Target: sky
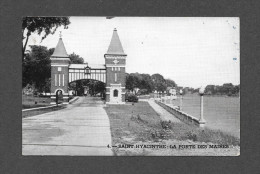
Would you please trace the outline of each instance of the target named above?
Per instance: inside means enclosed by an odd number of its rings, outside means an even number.
[[[207,17],[117,17],[110,19],[106,19],[106,17],[70,17],[71,23],[67,30],[62,27],[58,28],[55,34],[49,35],[41,43],[41,36],[34,34],[29,38],[28,45],[41,45],[50,48],[56,47],[59,37],[61,31],[64,44],[68,54],[75,53],[84,58],[84,60],[90,64],[104,64],[104,55],[107,51],[112,35],[114,27],[116,28],[124,50],[127,55],[126,62],[126,73],[144,73],[151,74],[158,73],[175,81],[178,86],[197,88],[211,84],[214,85],[221,85],[224,83],[232,83],[236,85],[240,84],[240,29],[239,18],[232,17],[218,17],[220,18]]]

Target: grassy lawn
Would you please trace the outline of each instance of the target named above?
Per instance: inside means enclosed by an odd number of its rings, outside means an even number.
[[[48,106],[50,103],[51,102],[50,97],[36,97],[29,95],[31,96],[27,95],[22,95],[22,109],[26,109],[40,107]]]
[[[38,97],[23,95],[22,98],[22,109],[26,109],[33,108],[43,107],[50,106],[51,99],[49,98],[51,97]],[[66,108],[66,106],[64,105],[60,105],[58,106],[57,106],[49,108],[36,110],[26,111],[22,112],[22,116],[23,118],[38,115],[43,114],[45,113],[54,111]],[[38,103],[35,103],[36,102]]]
[[[239,139],[233,136],[225,134],[219,131],[215,131],[208,129],[203,130],[198,128],[194,126],[187,125],[183,123],[177,123],[161,122],[160,117],[147,102],[139,102],[132,105],[131,104],[125,105],[112,105],[105,108],[110,120],[112,139],[112,144],[117,146],[121,144],[128,144],[132,145],[139,144],[156,144],[160,143],[164,144],[168,142],[168,143],[183,144],[187,145],[188,144],[219,144],[239,147],[240,141]],[[113,148],[114,152],[118,155],[160,155],[164,154],[163,151],[168,155],[172,154],[173,155],[189,155],[193,154],[201,155],[202,152],[206,155],[216,155],[220,154],[226,155],[229,151],[227,152],[222,150],[218,151],[210,149],[198,152],[198,150],[193,151],[186,154],[187,151],[171,151],[166,153],[166,150],[156,150],[134,149]],[[231,149],[232,155],[237,154],[237,150]]]
[[[161,127],[159,123],[160,123],[160,118],[158,114],[153,110],[147,102],[138,102],[133,105],[129,104],[130,105],[112,105],[108,107],[105,108],[109,116],[112,132],[113,144],[119,143],[123,143],[121,141],[121,137],[124,136],[134,136],[136,140],[144,140],[151,139],[150,132],[154,129],[160,129]]]

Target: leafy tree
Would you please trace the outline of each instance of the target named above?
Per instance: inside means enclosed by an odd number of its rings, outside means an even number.
[[[176,81],[174,81],[170,79],[166,79],[166,81],[165,79],[167,87],[176,87],[177,86],[175,82]]]
[[[158,74],[154,74],[153,73],[152,78],[154,84],[155,90],[164,92],[164,90],[165,92],[167,87],[166,82],[163,76],[157,73]]]
[[[147,94],[152,92],[154,90],[154,86],[151,76],[148,74],[141,74],[141,76],[140,89],[144,89],[142,90],[147,92],[143,92]]]
[[[104,83],[100,81],[93,81],[93,85],[91,86],[90,87],[91,92],[92,90],[92,95],[95,95],[99,93],[104,93],[106,88],[105,87],[105,83]]]
[[[227,83],[223,84],[223,92],[226,94],[230,94],[233,87],[234,87],[232,83]]]
[[[46,86],[48,86],[49,82],[48,82],[51,76],[51,72],[50,57],[53,53],[53,49],[49,49],[48,51],[47,47],[33,45],[35,46],[31,46],[30,45],[31,49],[30,53],[26,54],[22,69],[23,69],[23,87],[29,84],[33,85],[40,91],[50,90]]]
[[[141,90],[139,90],[139,94],[148,94],[152,92],[155,89],[159,91],[166,91],[167,86],[177,87],[175,86],[177,86],[175,82],[173,80],[169,79],[165,80],[163,76],[159,74],[155,74],[151,76],[148,74],[131,73],[126,75],[126,89],[130,90],[131,91],[135,91],[133,90],[137,88]]]
[[[42,92],[43,90],[46,94],[47,93],[51,91],[50,86],[51,88],[51,78],[49,78],[45,80],[45,82],[42,87]]]
[[[214,96],[215,92],[215,89],[214,91],[215,86],[213,85],[207,85],[205,89],[205,94],[210,94],[208,95],[213,94]]]
[[[59,26],[64,26],[64,29],[67,29],[69,24],[70,24],[69,17],[24,17],[22,20],[22,29],[23,39],[26,39],[24,44],[23,45],[22,51],[23,55],[23,60],[25,56],[25,52],[29,37],[31,36],[31,34],[36,32],[38,35],[44,34],[41,40],[45,39],[49,34],[54,34]]]
[[[84,93],[84,87],[87,86],[89,90],[89,93],[92,95],[96,95],[98,93],[104,93],[105,91],[105,83],[99,81],[88,79],[86,80],[78,80],[70,83],[69,85],[70,89],[72,89],[76,91],[77,91],[77,95],[83,95]]]
[[[73,52],[73,53],[69,55],[71,62],[69,63],[78,64],[83,64],[84,63],[84,59],[78,55]]]
[[[126,77],[126,89],[133,91],[135,89],[133,88],[138,88],[139,86],[139,79],[137,75],[135,74],[127,74]]]
[[[240,89],[240,85],[237,85],[233,88],[232,93],[233,94],[239,94]]]
[[[234,95],[238,95],[239,91],[240,85],[235,86],[231,83],[226,83],[221,86],[217,85],[216,86],[214,85],[207,85],[205,90],[205,94],[212,95],[227,95],[229,96]]]

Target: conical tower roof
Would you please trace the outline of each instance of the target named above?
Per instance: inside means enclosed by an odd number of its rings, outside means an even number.
[[[106,54],[115,55],[127,55],[124,52],[123,48],[118,35],[116,28],[115,28],[113,32],[112,38],[107,52]]]
[[[66,57],[65,58],[69,57],[66,51],[64,44],[62,40],[62,38],[60,38],[56,47],[52,56],[50,57],[64,57],[62,58]]]

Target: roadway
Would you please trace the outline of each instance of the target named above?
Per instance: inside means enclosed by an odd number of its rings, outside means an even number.
[[[109,119],[104,109],[104,102],[99,99],[101,98],[93,97],[80,97],[75,103],[71,104],[65,109],[22,119],[22,134],[23,138],[22,143],[22,155],[48,155],[93,156],[110,156],[114,154],[111,149],[107,147],[108,143],[111,147],[111,136]]]

